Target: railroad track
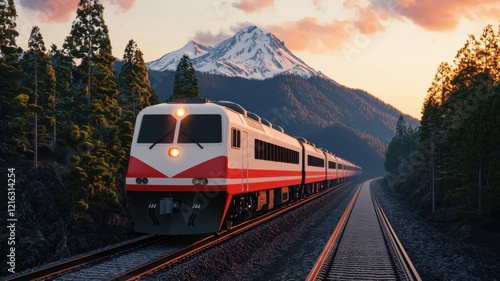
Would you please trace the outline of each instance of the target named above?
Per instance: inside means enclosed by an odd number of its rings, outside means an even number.
[[[137,280],[144,276],[159,270],[163,270],[175,264],[184,259],[195,255],[209,248],[219,244],[226,240],[241,234],[257,226],[258,225],[273,219],[287,212],[304,205],[322,195],[335,189],[334,187],[310,196],[292,205],[285,208],[273,210],[255,218],[244,222],[235,226],[230,230],[223,231],[215,235],[202,240],[189,246],[176,251],[145,264],[141,265],[134,269],[112,279],[121,281],[126,280]],[[344,184],[335,187],[338,188],[344,185]]]
[[[12,281],[25,281],[54,279],[61,275],[78,270],[78,269],[87,267],[101,260],[104,260],[112,256],[127,252],[139,248],[146,247],[149,245],[153,245],[173,238],[170,237],[163,237],[155,235],[150,235],[125,243],[112,247],[106,248],[102,250],[72,258],[59,263],[40,268],[32,271],[15,276],[5,280]]]
[[[370,188],[371,180],[358,187],[357,191],[310,273],[306,280],[421,280],[419,275],[396,235]]]
[[[30,280],[55,280],[59,281],[76,280],[134,280],[158,270],[167,268],[188,257],[193,256],[202,251],[253,228],[260,224],[273,219],[287,212],[299,207],[336,188],[331,188],[310,196],[288,207],[274,210],[257,217],[234,226],[231,230],[222,231],[216,235],[202,237],[198,236],[189,238],[183,242],[177,240],[173,244],[170,240],[178,238],[167,236],[151,236],[128,243],[75,258],[7,279],[11,281]]]

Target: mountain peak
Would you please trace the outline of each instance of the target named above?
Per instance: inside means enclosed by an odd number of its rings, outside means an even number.
[[[175,70],[180,57],[184,54],[189,56],[194,67],[197,71],[228,76],[241,77],[251,79],[264,79],[273,77],[279,74],[292,74],[307,77],[322,75],[321,73],[311,68],[287,49],[284,43],[271,33],[265,32],[256,26],[248,26],[240,30],[233,36],[223,41],[212,47],[203,45],[190,40],[185,46],[178,50],[167,54],[157,60],[147,63],[148,68],[159,71],[170,70]]]
[[[254,26],[248,26],[241,29],[237,32],[237,34],[240,33],[252,33],[250,32],[254,31],[262,33],[264,32],[259,28],[257,26],[253,25]]]

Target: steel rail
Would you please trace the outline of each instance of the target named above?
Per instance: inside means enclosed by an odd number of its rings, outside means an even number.
[[[122,252],[161,241],[168,238],[155,235],[149,235],[141,239],[135,240],[128,243],[105,249],[93,253],[87,254],[66,260],[62,262],[51,265],[7,279],[5,281],[23,281],[44,280],[81,267],[116,254]]]
[[[211,236],[194,243],[182,249],[173,252],[122,274],[111,279],[109,279],[115,281],[138,280],[144,276],[173,265],[184,259],[192,256],[218,244],[228,239],[241,234],[259,225],[275,218],[283,214],[308,203],[318,197],[344,186],[345,184],[338,185],[339,186],[322,191],[305,198],[285,208],[277,209],[235,226],[230,230],[224,231],[216,235]]]
[[[333,249],[334,251],[334,246],[340,239],[347,223],[353,208],[362,186],[362,184],[360,184],[357,189],[354,195],[343,214],[323,250],[315,264],[311,270],[306,280],[316,280],[325,262],[330,254]]]
[[[422,280],[405,249],[396,234],[376,197],[370,185],[370,190],[372,199],[379,222],[382,224],[381,226],[386,234],[386,237],[393,249],[402,268],[404,273],[407,280],[412,280],[420,281]]]
[[[422,280],[391,225],[387,217],[384,213],[370,185],[370,196],[375,212],[376,218],[375,222],[378,222],[378,226],[382,232],[384,247],[388,249],[389,256],[394,270],[395,278],[405,280],[413,280],[420,281]],[[306,279],[307,281],[316,280],[321,280],[328,275],[328,268],[335,258],[340,243],[342,243],[342,237],[354,208],[354,204],[357,199],[361,189],[364,184],[361,184],[355,193],[344,213],[317,260]],[[367,269],[361,269],[364,275]]]

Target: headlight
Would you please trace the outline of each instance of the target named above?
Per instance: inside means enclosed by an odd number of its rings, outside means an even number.
[[[146,178],[136,178],[136,183],[139,184],[148,184],[148,179]]]
[[[188,111],[184,108],[177,108],[175,111],[175,115],[177,118],[181,118],[185,116],[187,112]]]
[[[194,186],[195,185],[203,185],[203,186],[208,184],[208,179],[206,178],[193,178],[192,182]]]
[[[170,148],[168,152],[169,156],[173,158],[177,158],[180,154],[180,149],[176,147],[171,147],[173,148]]]

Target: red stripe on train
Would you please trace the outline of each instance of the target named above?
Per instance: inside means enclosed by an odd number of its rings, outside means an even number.
[[[127,172],[127,177],[145,177],[164,178],[168,178],[168,176],[167,176],[149,165],[133,156],[129,156],[129,160]]]
[[[247,191],[247,185],[243,183],[237,183],[226,185],[213,185],[201,186],[179,185],[149,185],[127,184],[126,188],[128,192],[129,191],[142,191],[151,192],[155,191],[172,192],[191,192],[195,193],[202,192],[200,193],[208,192],[206,193],[221,192],[227,192],[230,194],[238,194],[242,193],[251,192],[273,188],[277,188],[300,184],[300,180],[287,180],[283,181],[271,181],[259,183],[249,183]]]
[[[199,164],[188,169],[173,176],[173,178],[192,178],[196,177],[201,178],[227,178],[227,171],[228,161],[226,156],[219,156]]]
[[[239,168],[228,168],[228,160],[226,156],[219,156],[192,167],[172,177],[175,178],[192,178],[196,177],[201,178],[227,178],[231,179],[238,178],[242,178],[245,171]],[[302,175],[300,170],[295,171],[285,170],[272,170],[252,169],[248,169],[248,178],[275,177],[284,177]]]

